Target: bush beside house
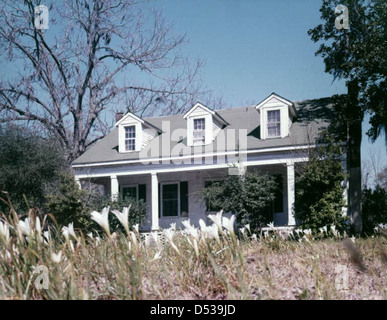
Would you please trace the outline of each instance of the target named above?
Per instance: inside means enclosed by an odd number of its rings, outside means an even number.
[[[303,228],[310,229],[314,232],[318,232],[321,227],[333,225],[341,232],[348,230],[348,217],[342,214],[345,203],[343,195],[345,190],[345,181],[346,177],[341,160],[342,154],[341,146],[334,141],[332,137],[325,136],[322,146],[309,151],[309,161],[298,166],[296,181],[296,189],[295,216],[298,224]]]
[[[249,224],[252,229],[256,229],[265,226],[273,220],[272,214],[267,208],[275,198],[277,185],[274,177],[267,174],[256,171],[254,172],[248,172],[243,176],[229,176],[223,181],[219,182],[215,182],[203,189],[203,194],[208,206],[210,205],[213,210],[222,210],[237,215],[238,222],[242,225]]]

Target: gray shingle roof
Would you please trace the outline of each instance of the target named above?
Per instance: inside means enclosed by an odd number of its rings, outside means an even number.
[[[284,138],[260,140],[260,115],[254,106],[238,108],[216,110],[219,115],[230,124],[222,130],[237,129],[247,129],[247,149],[250,150],[298,145],[302,145],[314,142],[318,132],[328,125],[333,116],[333,113],[329,97],[320,99],[308,100],[295,103],[297,114],[297,119],[292,125],[290,129],[290,135]],[[139,152],[121,153],[118,152],[118,128],[114,128],[109,134],[92,146],[83,154],[73,162],[74,165],[139,159]],[[172,133],[176,129],[186,129],[186,121],[181,114],[161,117],[144,119],[155,127],[162,128],[162,121],[170,121],[170,128]],[[171,141],[170,146],[171,150],[180,143],[186,145],[186,138],[179,141]],[[217,143],[217,137],[212,146],[214,151],[216,151]],[[152,141],[145,149],[145,151],[152,146]],[[168,132],[163,132],[162,134],[168,134]]]

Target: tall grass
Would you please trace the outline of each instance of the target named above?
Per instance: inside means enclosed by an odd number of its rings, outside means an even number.
[[[39,218],[32,209],[22,220],[14,211],[9,217],[2,217],[0,224],[0,299],[7,299],[386,299],[386,238],[383,234],[386,226],[379,226],[380,236],[366,239],[349,239],[337,233],[333,226],[320,229],[320,235],[312,235],[309,230],[288,230],[276,231],[272,225],[260,234],[252,234],[248,226],[234,231],[234,217],[228,219],[220,214],[208,216],[214,223],[208,227],[202,220],[199,228],[192,226],[189,221],[184,222],[184,229],[178,231],[174,225],[164,231],[145,234],[140,233],[137,225],[132,231],[126,226],[127,208],[123,212],[113,211],[123,225],[125,233],[111,233],[107,220],[110,209],[106,208],[102,213],[93,212],[91,216],[101,228],[99,232],[94,232],[86,235],[73,228],[72,224],[59,230],[50,221],[50,217]],[[346,287],[337,286],[337,265],[348,274],[348,283]]]

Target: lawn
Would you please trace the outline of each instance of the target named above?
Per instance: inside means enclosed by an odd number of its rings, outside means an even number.
[[[351,238],[335,233],[334,237],[327,238],[330,227],[313,236],[308,230],[292,232],[282,232],[270,231],[264,234],[252,234],[247,227],[239,231],[234,230],[233,221],[219,215],[212,216],[214,224],[208,227],[202,223],[198,229],[186,222],[184,230],[177,230],[173,227],[158,233],[142,234],[135,228],[125,228],[126,232],[112,233],[101,215],[94,219],[103,227],[89,234],[85,234],[69,226],[59,230],[50,226],[48,218],[37,218],[31,210],[27,218],[19,219],[16,215],[0,223],[0,299],[387,299],[386,277],[387,251],[387,239],[383,229],[377,236],[370,238]]]

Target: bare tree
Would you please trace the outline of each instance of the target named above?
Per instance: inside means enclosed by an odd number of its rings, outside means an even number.
[[[370,175],[372,171],[371,166],[369,159],[364,160],[366,161],[362,161],[361,167],[362,175],[362,186],[365,190],[366,189],[369,187],[371,179]]]
[[[376,184],[380,183],[379,179],[379,175],[382,174],[382,165],[381,161],[382,157],[381,153],[379,149],[372,148],[367,151],[367,155],[362,162],[362,185],[366,188],[372,188],[376,186]]]
[[[376,184],[387,191],[387,167],[384,167],[377,175],[376,180]]]
[[[9,65],[3,68],[13,71],[7,77],[3,74],[0,84],[0,122],[13,121],[32,121],[40,123],[45,130],[58,138],[70,162],[83,153],[87,147],[99,140],[107,133],[114,111],[131,111],[141,115],[173,113],[182,112],[195,101],[200,90],[200,83],[196,78],[201,65],[200,60],[190,64],[187,58],[182,56],[179,49],[185,40],[185,36],[175,36],[171,26],[159,11],[147,9],[146,3],[133,0],[77,0],[45,1],[50,13],[49,30],[35,28],[35,7],[41,4],[41,0],[26,0],[22,1],[4,0],[0,9],[0,57]]]

